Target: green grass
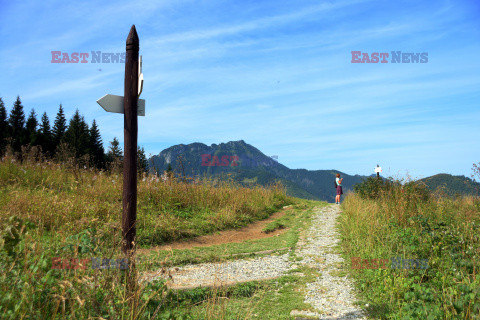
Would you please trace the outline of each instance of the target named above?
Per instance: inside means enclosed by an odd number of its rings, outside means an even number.
[[[288,212],[283,216],[282,217],[271,222],[264,227],[262,231],[266,233],[270,233],[277,230],[282,229],[284,229],[292,225],[293,220],[296,219],[296,214],[293,212],[286,211]]]
[[[353,276],[363,304],[369,304],[367,311],[371,317],[383,319],[475,319],[480,313],[480,278],[478,272],[480,265],[480,199],[468,197],[455,199],[437,198],[415,190],[423,187],[410,184],[402,186],[398,184],[381,190],[373,199],[365,199],[355,194],[348,195],[343,204],[343,213],[339,224],[342,237],[342,249],[346,262],[350,265],[352,256],[364,259],[388,259],[387,269],[349,269]],[[394,256],[404,259],[428,259],[428,269],[392,269],[391,260]]]
[[[294,206],[294,209],[289,211],[286,215],[274,221],[280,220],[284,222],[287,230],[278,236],[246,241],[239,243],[232,243],[217,245],[206,247],[197,247],[190,249],[181,249],[152,251],[138,257],[141,270],[149,270],[163,266],[177,266],[187,264],[221,261],[235,259],[246,258],[250,254],[254,255],[255,253],[269,250],[273,250],[279,253],[283,253],[290,249],[294,249],[298,239],[299,234],[299,230],[305,228],[311,217],[313,212],[312,205],[322,206],[326,203],[311,201],[299,200],[300,204]]]

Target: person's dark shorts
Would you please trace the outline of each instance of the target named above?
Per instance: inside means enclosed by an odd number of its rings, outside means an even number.
[[[342,195],[343,193],[342,186],[337,186],[336,191],[338,192],[335,194],[339,195]]]

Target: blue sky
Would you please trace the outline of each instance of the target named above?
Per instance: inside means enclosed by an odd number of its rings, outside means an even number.
[[[152,156],[171,145],[198,142],[209,144],[243,139],[269,156],[278,155],[278,161],[291,168],[335,169],[351,174],[372,174],[377,163],[384,167],[384,175],[419,178],[442,172],[470,176],[472,164],[480,162],[480,58],[480,3],[476,1],[219,1],[121,1],[106,3],[95,1],[0,1],[0,93],[9,111],[19,94],[27,115],[33,107],[39,116],[46,110],[52,123],[61,102],[69,119],[78,107],[89,124],[96,118],[105,146],[116,136],[123,143],[123,115],[105,112],[95,101],[106,93],[123,95],[124,65],[119,63],[71,63],[51,63],[51,51],[72,52],[124,52],[126,38],[132,24],[136,25],[140,40],[140,53],[143,57],[144,88],[141,98],[146,99],[146,117],[139,117],[139,143]],[[370,53],[398,51],[415,53],[428,52],[428,63],[352,63],[352,50]]]

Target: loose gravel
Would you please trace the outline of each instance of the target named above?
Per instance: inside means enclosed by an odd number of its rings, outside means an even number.
[[[259,258],[229,261],[222,263],[206,263],[194,265],[189,265],[178,268],[172,272],[172,278],[168,283],[169,287],[179,289],[198,287],[203,287],[222,286],[242,282],[257,280],[263,280],[276,278],[281,276],[291,268],[291,264],[288,253],[283,255],[258,257]]]
[[[363,314],[362,310],[352,305],[355,300],[353,293],[353,286],[348,276],[342,266],[344,262],[343,258],[336,252],[336,246],[339,241],[339,234],[336,229],[336,220],[340,213],[340,209],[338,205],[333,204],[326,207],[316,209],[317,213],[313,218],[310,228],[302,234],[298,243],[296,253],[297,257],[303,258],[299,263],[318,269],[321,274],[314,283],[308,283],[305,294],[305,302],[310,304],[319,312],[304,312],[296,310],[292,311],[291,315],[300,316],[319,317],[319,319],[366,319]]]

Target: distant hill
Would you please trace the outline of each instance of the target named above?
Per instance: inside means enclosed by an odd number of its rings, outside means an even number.
[[[180,144],[166,149],[149,159],[149,171],[163,173],[170,164],[176,173],[192,177],[204,176],[213,177],[221,177],[227,175],[236,181],[247,186],[255,184],[266,185],[279,181],[286,187],[287,194],[295,197],[333,202],[335,197],[334,181],[336,173],[340,173],[344,179],[344,193],[353,190],[353,186],[368,177],[359,175],[349,175],[336,170],[320,170],[290,169],[244,141],[240,140],[208,146],[202,143]],[[479,184],[464,176],[454,176],[447,174],[439,174],[419,180],[425,183],[430,190],[434,191],[440,188],[448,195],[452,196],[456,194],[467,195],[478,194]]]
[[[352,190],[354,184],[362,181],[365,176],[352,176],[336,170],[322,170],[290,169],[260,151],[256,148],[240,140],[208,146],[202,143],[182,144],[173,146],[164,150],[158,155],[149,158],[150,171],[162,172],[167,170],[169,163],[176,172],[190,177],[197,176],[220,176],[229,173],[233,179],[245,185],[254,184],[267,185],[276,181],[282,182],[285,186],[289,195],[302,198],[334,202],[335,194],[334,184],[335,174],[340,173],[344,179],[344,192]],[[215,155],[219,161],[213,166],[205,166],[215,161]],[[228,165],[222,166],[222,156],[224,160],[223,164],[228,163]],[[209,159],[202,155],[211,155]]]
[[[467,177],[463,176],[455,176],[448,174],[442,173],[418,180],[425,183],[430,190],[434,191],[441,190],[450,196],[461,195],[478,195],[480,188],[480,184]]]

